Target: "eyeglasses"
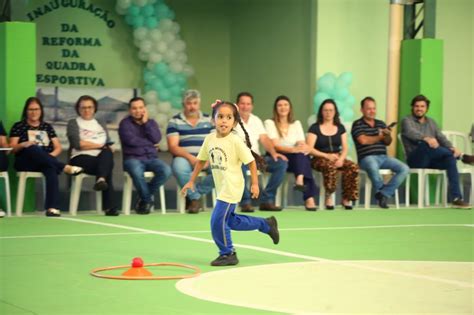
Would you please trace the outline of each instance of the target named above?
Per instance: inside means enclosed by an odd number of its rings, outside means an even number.
[[[28,108],[28,111],[32,111],[30,112],[37,111],[41,111],[41,109],[39,108]]]
[[[80,110],[91,110],[95,108],[92,106],[85,106],[83,107],[79,107]]]

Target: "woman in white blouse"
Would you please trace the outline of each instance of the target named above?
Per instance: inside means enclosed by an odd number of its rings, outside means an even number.
[[[307,210],[314,211],[317,209],[314,197],[316,194],[316,187],[313,176],[308,154],[310,149],[306,143],[304,131],[300,121],[294,119],[291,101],[287,96],[282,95],[277,97],[274,103],[273,114],[273,119],[269,119],[264,122],[268,135],[272,140],[278,152],[284,154],[288,159],[288,167],[287,171],[295,174],[295,189],[303,192],[303,198],[305,202],[305,207]]]

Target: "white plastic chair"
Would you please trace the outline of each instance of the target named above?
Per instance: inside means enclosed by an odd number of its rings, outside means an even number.
[[[22,216],[24,203],[25,192],[27,179],[30,178],[42,179],[43,185],[43,196],[45,193],[46,187],[44,175],[40,172],[17,172],[17,176],[19,177],[17,193],[16,204],[16,216]]]
[[[448,139],[452,143],[454,147],[458,148],[462,152],[466,154],[472,154],[469,138],[468,134],[465,134],[461,132],[453,131],[441,131]],[[471,190],[469,202],[472,204],[474,201],[474,167],[463,163],[460,161],[458,161],[458,172],[460,176],[465,175],[470,176],[471,186]],[[463,184],[460,185],[461,192],[463,195]]]
[[[79,174],[79,175],[71,177],[70,203],[69,206],[69,214],[73,216],[77,215],[77,211],[81,192],[82,188],[82,183],[84,179],[92,179],[96,180],[96,175],[90,175],[83,173]],[[102,214],[102,192],[97,190],[96,195],[96,206],[98,214]]]
[[[123,187],[122,208],[122,212],[126,215],[130,215],[132,198],[132,191],[134,187],[132,177],[126,172],[124,172],[125,181]],[[162,214],[166,214],[166,208],[165,193],[164,184],[159,187],[161,210]],[[144,172],[145,181],[151,179],[155,176],[153,172]]]
[[[185,213],[185,198],[181,193],[181,188],[177,182],[177,193],[176,197],[177,203],[177,210],[181,213]],[[202,195],[201,198],[202,203],[204,211],[206,210],[207,196],[208,195]],[[215,206],[216,202],[216,193],[215,188],[213,188],[211,193],[212,197],[213,206]],[[205,172],[201,172],[198,176],[199,177],[205,177],[209,175]]]
[[[365,177],[365,192],[364,207],[365,209],[369,209],[371,205],[371,201],[372,183],[368,175],[364,170],[360,169],[359,173],[361,177]],[[383,176],[386,175],[392,175],[393,177],[393,173],[391,170],[387,169],[379,169],[379,174]],[[395,191],[395,204],[397,209],[399,209],[399,192],[397,188]]]
[[[437,169],[423,168],[410,168],[409,174],[407,176],[406,180],[405,191],[406,207],[410,207],[410,189],[411,175],[417,175],[418,181],[418,202],[417,204],[418,208],[422,208],[430,205],[429,179],[429,175],[437,175],[436,192],[436,196],[435,205],[439,205],[439,197],[441,192],[442,205],[447,208],[447,178],[446,171]],[[401,134],[398,134],[398,139],[401,144],[402,150],[406,160],[406,155],[405,150],[402,139]]]
[[[3,178],[5,183],[5,194],[6,204],[7,216],[11,216],[12,214],[11,203],[10,186],[9,179],[9,175],[7,171],[3,172],[0,172],[0,178]]]

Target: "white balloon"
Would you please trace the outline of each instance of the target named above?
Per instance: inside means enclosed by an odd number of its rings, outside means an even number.
[[[182,52],[180,53],[178,53],[176,57],[176,61],[178,61],[184,65],[187,62],[188,58],[186,54],[187,53]]]
[[[157,42],[162,40],[162,35],[163,35],[161,31],[160,30],[155,28],[151,30],[149,35],[150,35],[151,40]]]
[[[193,76],[194,74],[194,70],[191,66],[187,65],[185,65],[183,71],[187,76]]]
[[[158,63],[163,60],[163,56],[159,53],[155,52],[151,52],[149,56],[149,61],[152,63]]]
[[[180,27],[178,23],[174,22],[173,23],[171,27],[170,26],[170,31],[174,34],[178,34],[180,29]]]
[[[165,125],[165,123],[166,125],[168,121],[168,117],[167,115],[162,113],[158,113],[157,115],[156,113],[155,119],[157,123],[161,126]]]
[[[146,106],[147,104],[147,109],[149,117],[153,117],[158,114],[158,110],[156,104],[151,104],[147,103]]]
[[[162,40],[169,44],[171,44],[176,41],[176,38],[174,34],[170,32],[164,32],[162,38]]]
[[[164,42],[159,42],[155,44],[154,47],[156,51],[162,54],[166,52],[168,49],[168,47],[166,43]]]
[[[169,19],[162,19],[159,24],[159,28],[163,31],[167,31],[172,29],[173,27],[173,21]]]
[[[131,4],[131,0],[118,0],[117,5],[118,6],[124,9],[127,9]]]
[[[309,117],[307,121],[308,127],[312,125],[312,124],[316,122],[316,114],[314,114],[310,116]]]
[[[147,40],[143,40],[140,45],[140,50],[143,52],[150,53],[152,51],[153,45],[151,41]]]
[[[181,62],[174,60],[176,61],[171,62],[170,65],[170,69],[175,72],[179,73],[183,71],[184,70],[184,66]]]
[[[147,69],[152,70],[154,67],[155,65],[156,64],[150,61],[148,61],[146,65],[146,67]]]
[[[134,0],[133,2],[138,6],[142,7],[146,5],[148,1],[149,0]]]
[[[142,41],[135,38],[133,41],[134,45],[139,48],[141,44]]]
[[[166,139],[162,139],[158,146],[159,146],[159,150],[165,152],[163,151],[168,151],[168,145]],[[165,128],[164,133],[162,130],[162,134],[165,134],[166,133],[166,129]]]
[[[177,52],[183,52],[185,50],[186,46],[185,42],[182,40],[180,39],[176,39],[171,45],[172,49],[173,49]]]
[[[149,58],[149,54],[143,51],[139,51],[138,54],[138,58],[143,61],[147,61]]]
[[[135,29],[133,33],[135,39],[142,40],[146,39],[148,35],[148,31],[147,28],[143,27],[138,27],[140,28]]]
[[[146,92],[143,97],[145,99],[145,103],[148,104],[157,104],[157,102],[158,96],[156,91],[152,90],[147,92]]]
[[[169,102],[160,102],[157,107],[159,112],[164,114],[168,114],[170,111],[172,107],[171,103]]]
[[[174,51],[169,49],[165,52],[164,52],[163,56],[166,62],[167,61],[169,63],[173,63],[171,62],[175,61],[176,55]]]
[[[181,112],[181,110],[180,109],[172,108],[171,109],[168,114],[169,118],[171,118]]]

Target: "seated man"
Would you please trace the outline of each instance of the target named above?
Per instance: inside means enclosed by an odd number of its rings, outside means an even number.
[[[196,157],[205,138],[214,128],[211,123],[211,119],[208,114],[203,114],[200,110],[200,93],[196,90],[187,90],[183,96],[183,111],[175,116],[169,121],[167,131],[167,138],[169,151],[174,155],[171,167],[174,174],[180,186],[183,187],[190,179],[195,163],[198,161]],[[187,205],[186,209],[188,213],[198,213],[202,206],[200,200],[202,195],[210,193],[213,187],[213,181],[211,173],[195,185],[195,191],[188,190],[186,200]]]
[[[392,143],[391,131],[383,121],[375,119],[376,115],[376,105],[375,100],[371,97],[365,97],[361,102],[361,111],[363,116],[353,123],[351,132],[356,148],[360,168],[367,173],[376,191],[375,196],[381,208],[389,208],[387,204],[387,199],[393,196],[397,188],[402,184],[409,172],[408,166],[397,159],[388,157],[386,147]],[[379,172],[380,169],[389,169],[395,174],[386,185],[383,180]]]
[[[259,140],[267,151],[267,155],[264,158],[267,164],[267,172],[271,173],[269,180],[266,186],[261,192],[259,209],[263,211],[281,211],[283,208],[275,206],[275,198],[278,187],[282,184],[288,165],[288,159],[283,155],[277,152],[272,141],[268,136],[265,128],[260,118],[252,114],[253,106],[253,95],[247,92],[240,92],[237,97],[237,104],[239,108],[239,112],[244,126],[248,133],[253,151],[259,154]],[[251,197],[250,192],[247,187],[248,177],[246,173],[248,169],[244,164],[243,169],[245,181],[245,186],[243,196],[240,205],[242,212],[253,212],[254,210],[251,205]],[[235,129],[240,136],[245,140],[245,135],[239,124]]]
[[[426,116],[429,108],[430,101],[424,95],[418,95],[411,100],[412,114],[402,119],[401,131],[402,141],[405,148],[407,163],[410,168],[429,168],[446,170],[449,184],[449,188],[452,198],[452,205],[456,208],[470,208],[471,206],[463,201],[460,190],[459,177],[456,160],[460,159],[467,164],[474,164],[474,156],[463,154],[456,148],[451,143],[442,133],[436,124],[434,120]]]
[[[160,186],[164,184],[171,175],[171,170],[169,166],[162,161],[158,159],[157,150],[157,146],[162,137],[157,123],[148,117],[148,113],[143,99],[139,97],[135,97],[130,100],[129,104],[129,116],[124,118],[120,123],[119,128],[119,135],[122,146],[124,170],[131,176],[139,197],[135,210],[137,214],[149,214],[153,203],[153,196]],[[143,173],[150,170],[155,175],[148,184]]]

